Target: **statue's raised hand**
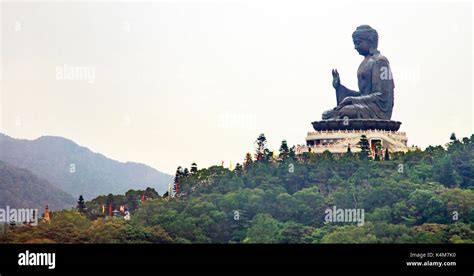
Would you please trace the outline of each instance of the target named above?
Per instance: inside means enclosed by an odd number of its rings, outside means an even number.
[[[339,74],[337,70],[338,69],[333,69],[332,72],[333,79],[332,84],[335,89],[338,89],[341,84],[340,83],[340,79]]]

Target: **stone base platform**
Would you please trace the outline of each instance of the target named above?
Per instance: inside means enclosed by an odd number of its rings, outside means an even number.
[[[296,149],[296,154],[301,154],[305,152],[321,153],[327,150],[334,154],[343,154],[347,152],[348,145],[350,145],[351,151],[354,153],[360,152],[360,148],[356,147],[362,135],[366,136],[373,153],[375,150],[375,145],[378,141],[382,146],[383,151],[388,148],[389,152],[407,152],[409,149],[407,145],[407,138],[405,132],[385,130],[367,129],[369,130],[329,130],[308,132],[306,139],[306,145],[298,145]]]

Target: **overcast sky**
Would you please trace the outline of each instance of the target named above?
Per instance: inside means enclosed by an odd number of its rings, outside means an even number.
[[[472,37],[472,5],[468,3],[406,3],[390,4],[362,2],[352,3],[275,1],[191,2],[132,3],[92,2],[64,4],[57,2],[18,3],[6,2],[1,3],[1,56],[0,131],[15,138],[33,139],[45,135],[63,136],[115,160],[142,162],[168,173],[174,173],[177,166],[189,166],[193,161],[202,167],[232,160],[234,164],[242,161],[246,152],[253,151],[255,140],[259,133],[266,133],[270,149],[277,150],[282,140],[287,139],[290,145],[303,144],[313,121],[321,119],[321,113],[336,105],[335,92],[331,85],[331,68],[338,68],[342,84],[357,89],[356,71],[362,59],[353,48],[351,34],[359,24],[369,24],[379,32],[379,49],[390,61],[395,82],[395,104],[392,119],[402,122],[401,130],[407,133],[408,143],[422,146],[446,144],[452,131],[459,137],[473,134]]]

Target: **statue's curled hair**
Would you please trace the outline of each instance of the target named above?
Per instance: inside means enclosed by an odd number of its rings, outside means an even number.
[[[356,30],[354,31],[352,35],[353,39],[356,38],[360,38],[369,41],[374,48],[376,49],[378,46],[378,35],[377,31],[368,25],[360,25],[362,26],[358,26]]]

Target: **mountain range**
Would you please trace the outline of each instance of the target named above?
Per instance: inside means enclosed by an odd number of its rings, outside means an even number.
[[[68,209],[75,206],[76,199],[69,194],[57,188],[44,179],[38,177],[27,170],[15,167],[7,163],[0,161],[0,208],[4,209],[8,206],[11,208],[27,208],[38,209],[41,213],[47,204],[50,206],[51,210],[64,209]]]
[[[87,200],[103,194],[122,194],[131,189],[144,189],[148,187],[154,188],[161,194],[167,190],[168,183],[172,182],[173,176],[161,172],[145,164],[130,162],[125,163],[110,159],[101,154],[93,152],[87,148],[76,144],[71,140],[62,137],[52,136],[43,136],[34,140],[16,139],[0,133],[0,160],[8,164],[9,170],[19,171],[11,168],[25,169],[39,179],[45,180],[54,187],[76,198],[81,194]],[[0,177],[1,182],[5,181]]]

